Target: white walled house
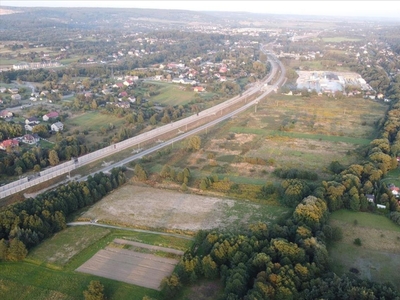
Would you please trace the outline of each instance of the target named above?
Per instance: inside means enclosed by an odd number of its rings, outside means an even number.
[[[63,123],[59,122],[55,122],[57,123],[53,123],[51,126],[51,130],[55,132],[62,131],[63,129]]]

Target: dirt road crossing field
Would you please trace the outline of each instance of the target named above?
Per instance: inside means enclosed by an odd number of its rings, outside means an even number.
[[[184,252],[179,250],[163,247],[145,244],[137,242],[124,240],[122,239],[114,239],[114,241],[113,242],[117,244],[122,244],[131,245],[137,247],[148,249],[154,251],[160,251],[174,254],[178,255],[182,255],[185,253]]]
[[[177,259],[166,258],[154,255],[153,254],[141,253],[130,250],[111,247],[107,247],[99,251],[91,258],[78,268],[76,271],[95,275],[149,288],[153,289],[160,290],[160,283],[164,277],[170,275],[173,271],[178,261]],[[138,243],[135,243],[139,248],[145,244]],[[119,243],[128,241],[119,240]],[[148,244],[143,247],[147,248]],[[172,249],[164,248],[171,251]]]

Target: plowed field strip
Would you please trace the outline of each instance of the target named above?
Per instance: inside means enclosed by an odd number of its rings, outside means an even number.
[[[90,259],[78,268],[75,271],[87,273],[124,282],[158,290],[161,282],[164,277],[170,275],[178,261],[177,259],[165,258],[150,254],[136,252],[131,250],[112,248],[114,247],[107,247],[107,248],[99,251]]]

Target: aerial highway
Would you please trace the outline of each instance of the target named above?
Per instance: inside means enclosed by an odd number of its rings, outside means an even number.
[[[196,133],[200,132],[241,112],[258,103],[268,95],[284,84],[285,80],[285,68],[272,52],[267,50],[267,46],[262,46],[261,50],[266,54],[271,65],[270,73],[263,79],[254,83],[244,92],[224,102],[188,117],[141,134],[127,140],[111,145],[107,147],[44,170],[33,177],[26,177],[6,185],[0,187],[0,199],[64,174],[68,174],[73,170],[126,149],[135,147],[139,148],[144,143],[158,139],[164,135],[168,134],[174,136],[168,140],[157,144],[156,145],[103,168],[95,172],[106,172],[115,167],[121,166],[174,143]],[[189,125],[197,127],[187,131]],[[80,180],[84,180],[87,176],[80,178]]]

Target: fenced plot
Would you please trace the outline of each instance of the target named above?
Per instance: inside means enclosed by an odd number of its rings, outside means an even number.
[[[98,252],[90,259],[77,269],[75,271],[91,274],[124,282],[140,286],[157,290],[160,290],[160,283],[164,277],[170,275],[173,271],[175,266],[179,261],[176,259],[166,258],[150,254],[136,252],[131,250],[121,249],[113,247],[107,247]]]

